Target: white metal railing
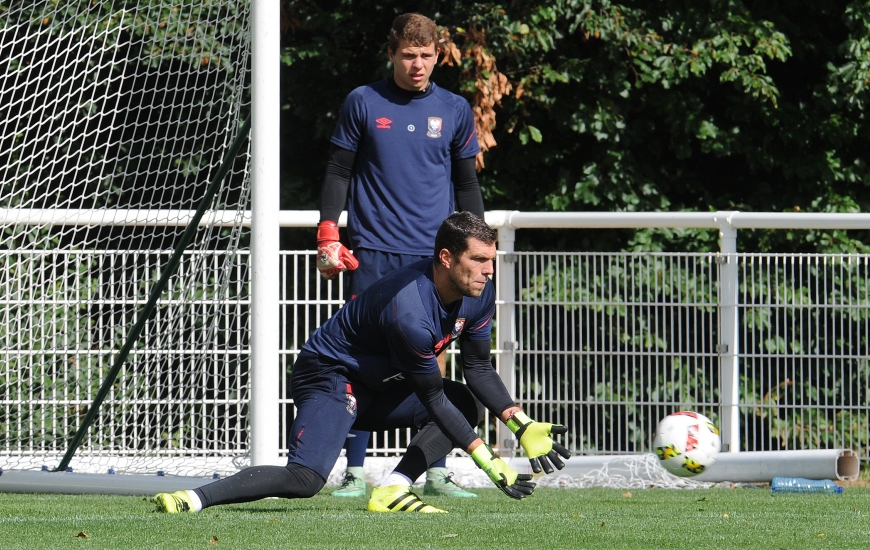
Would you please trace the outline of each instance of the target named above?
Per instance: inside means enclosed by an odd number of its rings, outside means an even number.
[[[683,212],[622,213],[592,212],[532,213],[513,211],[501,211],[487,213],[487,222],[499,229],[499,249],[508,253],[513,252],[514,232],[519,229],[550,228],[705,228],[718,230],[720,239],[718,306],[719,312],[718,340],[715,344],[719,360],[719,420],[724,450],[740,451],[740,344],[738,290],[737,229],[870,229],[870,214],[786,213],[750,213],[735,211],[721,211],[705,213]],[[503,442],[510,441],[510,434],[502,427],[498,440]],[[499,357],[504,362],[512,362],[514,354],[508,353]],[[513,314],[500,308],[503,318],[511,319]],[[499,335],[498,342],[514,342]],[[511,343],[502,347],[514,347]]]
[[[515,232],[522,229],[549,228],[699,228],[718,229],[721,249],[718,254],[696,256],[697,261],[706,262],[712,270],[710,276],[709,301],[681,305],[702,311],[708,319],[712,307],[714,322],[708,320],[708,345],[702,352],[683,352],[682,356],[698,362],[708,381],[716,380],[716,388],[709,387],[703,401],[666,401],[648,404],[650,411],[643,426],[625,426],[626,430],[640,430],[650,434],[656,420],[676,405],[695,406],[713,412],[720,424],[724,450],[738,451],[750,444],[752,450],[768,448],[764,440],[754,446],[745,434],[741,443],[741,418],[751,418],[748,403],[741,404],[741,361],[745,354],[741,350],[741,303],[738,294],[741,280],[740,269],[744,269],[743,278],[747,277],[745,266],[752,256],[737,254],[737,229],[761,228],[780,229],[870,229],[870,214],[743,213],[735,211],[703,213],[536,213],[496,211],[487,213],[487,221],[499,231],[499,251],[497,277],[496,347],[493,351],[500,374],[508,387],[521,397],[523,387],[538,383],[520,380],[524,370],[516,367],[520,359],[539,354],[540,350],[529,349],[518,333],[522,324],[519,320],[524,314],[521,308],[530,306],[517,296],[529,278],[517,273],[517,260],[525,255],[514,252]],[[311,213],[282,212],[282,225],[296,226],[310,219],[312,227],[315,220]],[[492,444],[510,453],[513,439],[504,427],[498,425]],[[603,414],[597,429],[618,429],[618,423],[611,425],[613,414]],[[656,357],[651,351],[631,352],[615,351],[622,357]],[[631,450],[614,442],[598,451],[625,452]],[[775,432],[766,439],[789,439],[778,433],[774,422],[765,433]],[[578,450],[592,451],[583,448],[583,436],[578,431],[575,435]],[[798,436],[783,444],[791,447],[804,444]],[[773,405],[752,407],[756,410],[772,410]],[[857,405],[839,402],[836,407],[849,408]],[[565,356],[577,355],[577,350],[563,350]],[[551,408],[559,406],[559,399],[547,403]],[[793,385],[798,373],[793,372],[789,379]],[[856,307],[870,307],[866,300]],[[690,331],[698,327],[684,326],[683,330]],[[630,446],[637,450],[637,440]],[[634,254],[638,258],[652,255]],[[649,303],[646,307],[660,307]]]
[[[575,452],[619,453],[646,450],[655,421],[675,407],[694,407],[718,419],[727,451],[822,447],[843,443],[865,445],[870,405],[867,343],[870,339],[870,257],[863,255],[809,255],[736,253],[738,228],[870,229],[870,215],[749,213],[533,213],[489,211],[486,220],[498,230],[496,344],[493,352],[500,375],[519,400],[542,419],[569,424]],[[280,251],[276,285],[261,286],[256,270],[243,269],[235,279],[247,278],[260,303],[277,309],[276,354],[250,358],[249,336],[234,338],[237,347],[194,350],[201,354],[236,356],[239,364],[260,362],[271,378],[263,395],[247,374],[228,373],[234,388],[223,404],[236,417],[254,399],[260,406],[248,410],[250,426],[267,413],[279,422],[264,435],[251,430],[249,438],[268,437],[263,449],[286,449],[283,436],[293,413],[286,376],[307,336],[344,303],[342,280],[323,282],[314,268],[314,251]],[[714,228],[720,233],[720,252],[657,254],[643,253],[515,252],[515,231],[543,228]],[[90,349],[60,344],[54,349],[23,348],[8,330],[0,360],[8,368],[32,369],[29,357],[38,356],[43,366],[77,356],[76,368],[100,369],[111,342]],[[18,224],[48,216],[58,223],[100,219],[135,224],[182,224],[183,215],[127,212],[76,212],[37,214],[32,218],[0,209],[0,221]],[[81,386],[72,399],[7,392],[0,400],[0,407],[17,407],[22,412],[36,403],[61,410],[85,406],[91,395]],[[398,453],[409,435],[406,431],[375,436],[373,454]],[[315,227],[318,212],[284,211],[277,217],[280,227]],[[509,454],[514,437],[492,422],[484,432],[490,443]],[[79,256],[142,254],[138,251],[50,251],[73,266]],[[226,315],[246,315],[253,301],[243,286],[232,291],[239,296]],[[233,434],[234,450],[223,446],[217,454],[248,453],[253,443]],[[94,305],[124,306],[127,313],[142,297],[116,297]],[[21,315],[28,315],[24,295],[3,297]],[[216,212],[206,217],[213,224],[234,223],[234,215]],[[74,417],[58,427],[59,446],[76,422]],[[62,308],[67,298],[41,298],[43,304]],[[191,455],[208,454],[208,441],[203,448],[178,449]],[[85,296],[89,290],[70,288],[62,296]],[[117,453],[128,454],[136,442],[121,443]],[[784,420],[791,410],[800,416],[798,425]],[[166,350],[143,350],[133,354],[166,354]],[[254,379],[260,370],[251,364],[246,367]],[[109,335],[110,328],[103,319],[98,328]],[[805,290],[789,297],[789,286]],[[28,324],[5,314],[7,322]],[[250,225],[251,213],[244,213],[244,225]],[[249,330],[242,322],[234,330]]]

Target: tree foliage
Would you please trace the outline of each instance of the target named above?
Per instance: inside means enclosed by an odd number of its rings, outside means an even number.
[[[484,153],[478,164],[488,209],[567,211],[707,211],[712,210],[849,212],[868,211],[865,189],[870,181],[865,113],[870,77],[870,6],[863,2],[757,1],[720,0],[694,1],[517,1],[501,3],[434,1],[417,3],[338,0],[327,4],[307,1],[285,1],[284,96],[289,132],[302,132],[285,141],[285,183],[314,206],[321,179],[325,149],[342,98],[351,89],[387,74],[385,47],[389,24],[396,14],[413,9],[433,17],[444,29],[444,61],[434,77],[439,84],[465,96],[475,106]],[[860,234],[837,232],[757,232],[740,238],[754,248],[801,250],[865,250]],[[701,232],[651,231],[609,235],[610,239],[588,239],[581,245],[646,249],[715,248],[715,236]]]

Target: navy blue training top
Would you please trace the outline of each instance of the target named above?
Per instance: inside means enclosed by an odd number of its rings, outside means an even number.
[[[387,390],[391,381],[405,378],[440,428],[458,447],[466,449],[478,436],[475,430],[445,396],[436,357],[458,338],[463,358],[463,375],[470,390],[490,410],[500,412],[515,404],[490,362],[490,342],[495,294],[493,282],[489,280],[478,298],[464,297],[446,307],[440,301],[432,276],[434,259],[430,258],[397,269],[369,287],[318,328],[306,343],[304,348],[318,355],[319,362],[345,374],[355,387],[360,385],[375,390]]]
[[[431,254],[436,232],[442,221],[454,211],[454,192],[451,180],[452,161],[473,157],[480,151],[470,106],[464,98],[439,88],[432,81],[424,93],[403,93],[390,78],[354,90],[346,97],[331,142],[337,146],[357,153],[349,185],[348,226],[351,248],[367,248],[381,251],[422,256]]]
[[[374,390],[382,389],[389,381],[400,378],[405,373],[424,373],[439,372],[436,356],[460,336],[475,341],[490,341],[494,303],[494,285],[490,280],[479,297],[463,297],[446,308],[441,304],[432,276],[433,259],[425,259],[395,270],[369,287],[354,299],[350,301],[316,330],[305,344],[305,348],[316,353],[327,362],[345,368],[348,378]]]

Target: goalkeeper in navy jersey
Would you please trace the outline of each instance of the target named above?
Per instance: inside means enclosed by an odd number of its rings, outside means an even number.
[[[345,270],[346,297],[353,297],[396,268],[430,257],[438,224],[455,210],[468,211],[484,218],[484,205],[475,167],[475,156],[480,152],[472,110],[465,99],[439,87],[429,79],[439,55],[439,29],[433,20],[415,13],[399,15],[392,24],[387,51],[393,69],[391,77],[355,89],[345,98],[333,136],[321,193],[320,220],[317,233],[318,269],[327,280]],[[335,497],[363,497],[367,490],[363,466],[371,433],[352,429],[346,444],[347,467],[341,487],[331,493]],[[446,459],[442,457],[428,468],[423,493],[456,497],[477,497],[458,486],[446,467]],[[350,251],[339,240],[337,221],[346,204]],[[442,375],[446,374],[446,353],[438,356]]]
[[[302,349],[292,371],[291,391],[297,409],[291,432],[287,466],[252,466],[234,475],[191,490],[157,494],[154,499],[160,511],[172,513],[200,510],[214,505],[247,502],[268,497],[309,498],[322,489],[350,429],[379,430],[414,427],[418,430],[398,465],[373,492],[367,504],[370,512],[445,512],[422,502],[410,487],[433,461],[455,447],[463,448],[504,494],[519,500],[533,493],[532,475],[515,472],[479,438],[474,427],[480,421],[474,395],[513,431],[530,460],[532,471],[550,473],[565,466],[562,459],[571,456],[563,446],[553,440],[553,435],[567,433],[566,427],[533,421],[514,403],[490,361],[490,338],[494,305],[493,264],[496,254],[495,231],[471,213],[454,213],[441,224],[435,239],[435,257],[393,271],[346,305],[315,332]],[[441,377],[436,358],[454,339],[459,341],[467,386]]]

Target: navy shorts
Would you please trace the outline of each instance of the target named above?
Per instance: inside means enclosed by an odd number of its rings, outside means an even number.
[[[413,255],[392,253],[362,248],[354,249],[353,253],[359,262],[357,270],[345,272],[346,285],[345,289],[346,295],[352,298],[358,295],[375,282],[394,270],[426,258],[430,259],[431,255]]]
[[[377,431],[411,427],[420,429],[429,422],[430,415],[406,381],[400,380],[391,383],[382,391],[374,391],[361,386],[355,386],[347,377],[343,367],[322,362],[315,353],[302,349],[293,367],[291,378],[291,391],[296,410],[288,444],[288,463],[298,463],[315,471],[327,479],[344,445],[348,433],[351,428],[366,431]],[[471,393],[462,383],[444,379],[444,389],[447,399],[454,403],[463,398],[468,399]]]

